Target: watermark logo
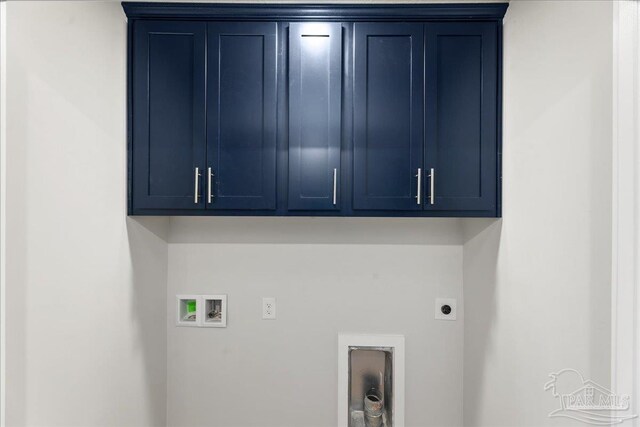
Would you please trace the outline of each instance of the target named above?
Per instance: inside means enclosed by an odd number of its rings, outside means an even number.
[[[617,395],[610,390],[591,380],[586,380],[576,369],[564,369],[558,372],[549,374],[550,380],[544,386],[544,391],[550,391],[560,402],[560,407],[550,413],[548,417],[564,417],[594,425],[615,425],[638,416],[625,413],[630,407],[630,395]]]

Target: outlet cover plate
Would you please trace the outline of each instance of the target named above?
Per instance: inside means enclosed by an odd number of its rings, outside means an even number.
[[[440,320],[446,320],[455,321],[457,318],[457,300],[454,298],[436,298],[435,303],[435,319]],[[449,314],[445,314],[441,308],[446,305],[449,306],[451,310]]]
[[[262,320],[272,320],[276,319],[276,298],[272,297],[264,297],[262,300]]]

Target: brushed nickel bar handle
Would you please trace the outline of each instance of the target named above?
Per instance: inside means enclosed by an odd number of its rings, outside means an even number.
[[[429,176],[430,180],[430,197],[429,195],[430,200],[430,204],[433,205],[435,204],[435,169],[431,167]]]
[[[417,173],[415,176],[417,179],[417,195],[415,196],[417,200],[417,204],[421,206],[422,200],[421,194],[422,192],[422,168],[418,168]]]
[[[195,168],[194,180],[195,184],[194,185],[194,203],[197,204],[199,203],[199,179],[200,175],[199,166]]]
[[[337,170],[335,167],[333,170],[333,204],[334,206],[337,205]]]
[[[213,199],[212,190],[212,177],[213,175],[212,168],[208,166],[207,177],[208,188],[207,193],[207,204],[211,204]]]

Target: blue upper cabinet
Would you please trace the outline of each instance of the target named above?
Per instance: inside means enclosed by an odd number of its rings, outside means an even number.
[[[354,57],[354,131],[353,154],[353,208],[359,210],[420,210],[418,175],[422,166],[423,138],[423,25],[404,23],[356,23],[354,31],[355,48]]]
[[[497,163],[498,99],[498,51],[497,28],[496,23],[434,23],[425,25],[425,80],[426,84],[425,145],[425,210],[458,212],[473,211],[495,213],[497,208],[498,167]]]
[[[342,29],[340,23],[311,23],[291,23],[289,30],[289,141],[288,149],[289,167],[288,209],[293,210],[338,210],[340,206],[339,181],[342,175],[340,165],[341,149]]]
[[[504,3],[334,5],[238,4],[124,2],[123,6],[128,18],[128,106],[129,214],[134,215],[216,215],[464,217],[500,217],[501,209],[502,19],[508,5]]]
[[[132,60],[132,111],[134,119],[130,122],[133,140],[130,152],[130,201],[136,209],[204,209],[202,194],[202,177],[198,175],[204,169],[206,144],[205,117],[205,50],[206,24],[194,22],[153,21],[137,23],[133,35],[134,53]]]
[[[207,108],[207,168],[205,172],[206,202],[208,209],[221,210],[272,210],[276,208],[276,23],[209,23],[208,27]]]

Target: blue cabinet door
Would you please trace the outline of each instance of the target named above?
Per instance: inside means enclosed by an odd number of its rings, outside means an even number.
[[[353,158],[353,208],[372,210],[421,210],[417,196],[418,186],[417,180],[418,169],[422,167],[423,145],[423,25],[404,23],[356,23],[354,27],[355,48],[354,55],[354,135]]]
[[[204,169],[205,153],[205,48],[206,26],[200,22],[136,21],[133,34],[132,93],[133,118],[132,123],[132,141],[130,155],[131,179],[131,200],[133,211],[141,209],[204,209],[202,194],[202,180],[198,173]]]
[[[339,210],[339,182],[341,175],[340,163],[341,147],[341,119],[342,29],[339,23],[291,23],[289,31],[289,170],[288,210]]]
[[[204,173],[208,209],[264,210],[276,209],[276,24],[259,22],[235,23],[208,23],[207,106],[207,169]]]
[[[498,46],[496,23],[434,23],[425,25],[426,100],[425,127],[425,168],[427,172],[425,179],[425,210],[470,211],[497,211],[497,92]]]

